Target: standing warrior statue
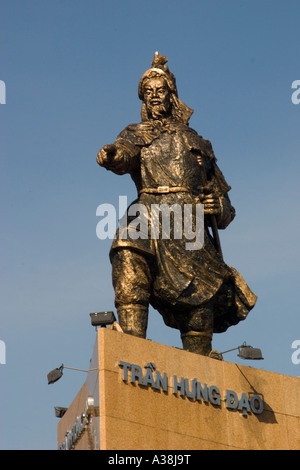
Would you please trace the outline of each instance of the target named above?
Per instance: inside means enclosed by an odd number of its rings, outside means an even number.
[[[129,173],[137,187],[138,198],[135,202],[150,210],[146,213],[151,214],[151,208],[166,204],[170,207],[181,207],[182,211],[187,204],[194,208],[201,203],[204,207],[204,241],[198,249],[186,250],[186,237],[176,237],[173,230],[171,237],[151,237],[152,217],[148,217],[148,233],[137,236],[131,233],[130,205],[127,211],[127,227],[119,227],[111,248],[110,256],[116,307],[120,325],[125,333],[146,338],[149,305],[153,306],[162,316],[166,325],[180,330],[183,349],[203,355],[210,355],[213,333],[221,333],[245,318],[256,302],[256,298],[240,274],[233,268],[224,263],[216,238],[218,229],[225,229],[236,215],[228,196],[230,188],[219,168],[210,142],[205,140],[189,127],[188,123],[193,111],[178,98],[175,78],[166,65],[167,59],[156,52],[150,69],[144,73],[139,83],[138,94],[142,102],[141,123],[128,125],[118,136],[114,144],[105,145],[97,155],[97,164],[119,175]],[[214,237],[210,232],[212,226],[214,230]],[[126,236],[121,235],[126,229]]]

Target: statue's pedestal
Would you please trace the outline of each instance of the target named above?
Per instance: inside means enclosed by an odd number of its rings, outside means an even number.
[[[110,329],[100,328],[98,331],[91,365],[87,380],[58,425],[58,447],[63,448],[113,450],[211,450],[300,449],[300,379],[201,356],[146,340],[133,337]]]

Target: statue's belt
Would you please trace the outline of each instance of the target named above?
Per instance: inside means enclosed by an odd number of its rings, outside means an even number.
[[[156,188],[144,188],[139,191],[139,194],[145,193],[158,194],[165,194],[173,192],[191,192],[190,190],[184,187],[180,187],[174,186],[175,187],[163,186],[159,186]]]

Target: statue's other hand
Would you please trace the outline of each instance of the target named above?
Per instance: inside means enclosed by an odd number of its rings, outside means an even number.
[[[105,166],[111,164],[114,159],[116,155],[117,151],[116,146],[113,144],[107,144],[98,152],[96,162],[101,166]]]
[[[214,194],[201,194],[200,197],[200,202],[205,205],[204,206],[204,212],[205,214],[214,215],[219,215],[221,212],[221,207],[220,200],[218,196]]]

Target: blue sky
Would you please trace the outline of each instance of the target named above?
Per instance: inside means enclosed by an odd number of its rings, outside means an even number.
[[[135,189],[129,176],[115,176],[96,165],[96,153],[105,143],[111,143],[126,125],[140,120],[140,102],[137,95],[138,80],[150,64],[156,50],[168,57],[170,68],[176,76],[180,99],[195,110],[189,124],[201,135],[212,142],[220,167],[232,188],[230,196],[237,213],[235,221],[220,235],[226,262],[239,270],[258,297],[257,305],[246,321],[214,337],[213,348],[223,352],[244,342],[261,347],[265,360],[249,365],[282,374],[300,377],[300,365],[293,364],[291,343],[300,338],[298,297],[299,287],[299,134],[300,106],[292,103],[292,81],[300,79],[298,52],[300,3],[296,0],[244,0],[127,1],[63,0],[0,0],[0,79],[6,83],[6,105],[0,105],[0,114],[1,294],[0,339],[6,346],[6,364],[0,365],[0,449],[56,449],[56,420],[53,406],[68,406],[86,378],[84,373],[66,370],[61,381],[48,387],[46,376],[49,370],[62,364],[87,369],[95,341],[95,331],[90,324],[89,312],[115,309],[108,254],[111,241],[96,238],[96,208],[103,203],[117,204],[120,195],[126,195],[129,201],[135,199]],[[147,338],[169,345],[181,347],[179,333],[164,326],[160,316],[152,309]],[[230,361],[247,364],[230,352],[225,358]]]

